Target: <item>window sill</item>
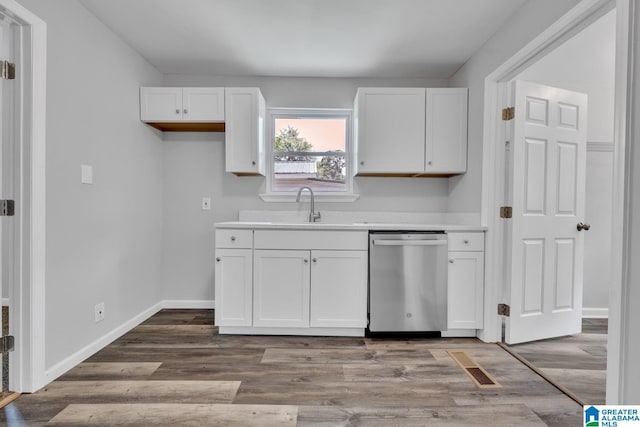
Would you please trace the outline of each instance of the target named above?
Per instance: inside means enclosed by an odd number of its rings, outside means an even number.
[[[335,194],[337,193],[314,193],[315,201],[330,202],[353,202],[359,198],[359,194],[349,193]],[[258,196],[265,202],[296,202],[297,193],[290,194],[276,193],[263,193]],[[310,198],[306,193],[301,200],[306,201]]]

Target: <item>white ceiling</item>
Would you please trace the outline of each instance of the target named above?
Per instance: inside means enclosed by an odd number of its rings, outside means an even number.
[[[449,78],[523,4],[525,0],[134,0],[80,0],[88,9],[164,74],[174,73],[216,75],[347,77],[422,77]]]

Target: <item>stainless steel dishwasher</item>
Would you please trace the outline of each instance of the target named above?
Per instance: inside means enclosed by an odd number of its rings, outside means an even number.
[[[370,232],[369,291],[369,331],[374,333],[383,332],[417,332],[438,331],[447,330],[447,235],[442,232]]]

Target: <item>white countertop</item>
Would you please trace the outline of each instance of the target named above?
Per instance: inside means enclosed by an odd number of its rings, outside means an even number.
[[[384,223],[325,223],[321,222],[311,223],[290,223],[251,221],[233,221],[216,223],[214,227],[222,229],[258,229],[271,230],[275,229],[282,230],[360,230],[364,231],[376,230],[429,231],[447,231],[451,232],[478,231],[485,231],[486,227],[475,225],[435,224]]]

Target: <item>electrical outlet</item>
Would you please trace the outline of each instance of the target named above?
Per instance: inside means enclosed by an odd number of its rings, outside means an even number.
[[[104,301],[100,303],[96,304],[94,308],[95,312],[95,322],[99,322],[103,320],[104,320],[105,314],[105,306]]]
[[[202,200],[202,210],[211,210],[211,198],[209,197],[203,197]]]

